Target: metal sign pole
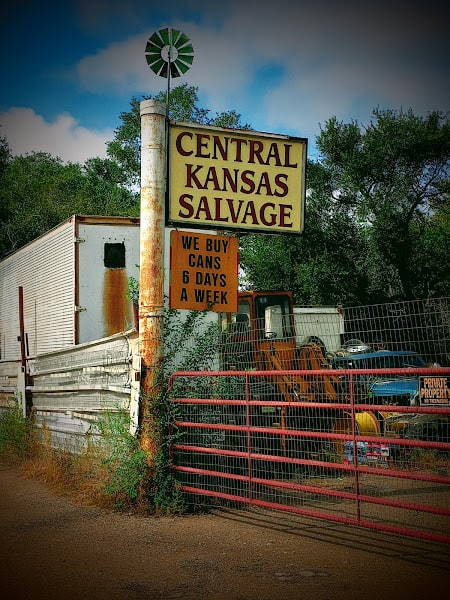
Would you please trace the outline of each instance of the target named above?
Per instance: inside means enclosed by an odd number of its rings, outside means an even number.
[[[155,100],[146,100],[140,103],[141,127],[141,198],[140,221],[140,279],[139,302],[139,343],[142,366],[140,413],[141,431],[141,446],[148,452],[150,461],[155,457],[158,447],[154,415],[152,408],[152,401],[159,392],[158,370],[162,368],[163,348],[164,273],[164,208],[166,177],[166,104]]]

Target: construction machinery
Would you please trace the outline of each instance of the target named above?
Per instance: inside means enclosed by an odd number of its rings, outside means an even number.
[[[222,329],[224,336],[222,351],[222,365],[224,369],[253,369],[267,371],[299,371],[329,368],[323,343],[317,336],[311,336],[299,346],[297,342],[293,314],[293,297],[290,291],[249,291],[239,293],[239,302],[238,313],[222,314]],[[303,374],[295,373],[288,376],[277,376],[278,388],[284,399],[290,402],[297,401],[311,401],[315,400],[335,402],[338,398],[339,379],[337,375],[328,375],[320,378],[307,376]]]
[[[313,407],[312,403],[335,403],[340,401],[340,382],[338,374],[319,374],[312,372],[330,368],[322,340],[317,336],[310,336],[298,344],[293,315],[293,299],[291,291],[249,291],[239,293],[238,313],[222,314],[222,368],[226,370],[245,370],[268,371],[267,377],[253,379],[249,385],[250,399],[255,400],[271,400],[280,405],[266,405],[252,413],[252,423],[263,428],[280,428],[284,435],[258,438],[262,451],[267,451],[267,444],[273,451],[292,456],[300,456],[320,450],[317,438],[303,437],[300,444],[299,438],[290,434],[288,430],[321,431],[335,431],[337,422],[340,433],[342,426],[336,410]],[[305,407],[305,403],[311,403],[311,407]]]
[[[396,376],[376,377],[358,375],[357,368],[425,367],[425,363],[419,355],[410,351],[373,351],[360,340],[352,340],[336,352],[329,353],[320,336],[321,330],[326,330],[326,323],[317,318],[315,330],[299,343],[299,333],[295,328],[293,298],[291,291],[248,291],[239,293],[238,313],[222,314],[222,368],[229,370],[255,370],[272,372],[251,390],[253,399],[273,399],[284,403],[279,412],[266,410],[260,420],[265,426],[291,429],[295,428],[328,431],[347,434],[353,431],[352,420],[357,434],[375,436],[406,434],[405,415],[383,411],[359,410],[332,410],[296,408],[295,403],[350,403],[349,378],[347,370],[356,370],[353,379],[353,398],[356,404],[413,405],[418,389],[418,377]],[[326,373],[317,374],[318,370],[328,369]],[[412,415],[408,421],[415,422]],[[335,369],[336,373],[330,373],[330,369]],[[368,359],[377,361],[368,363]]]

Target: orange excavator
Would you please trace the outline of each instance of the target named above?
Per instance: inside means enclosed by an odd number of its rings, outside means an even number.
[[[239,293],[239,304],[238,313],[227,313],[222,316],[222,330],[224,334],[224,343],[222,347],[222,361],[224,369],[252,369],[268,371],[277,371],[292,370],[299,371],[329,368],[323,345],[319,339],[312,337],[298,345],[293,317],[293,300],[291,291],[250,291]],[[337,375],[330,375],[318,377],[298,373],[287,376],[275,376],[284,399],[290,402],[305,401],[334,402],[338,400],[339,379]]]
[[[304,428],[329,431],[334,429],[334,411],[324,411],[301,408],[294,405],[299,402],[338,402],[340,397],[340,381],[337,374],[319,375],[313,372],[310,376],[306,371],[329,369],[323,344],[319,338],[311,337],[299,343],[296,337],[292,293],[288,291],[249,291],[239,293],[238,313],[223,313],[222,318],[223,343],[222,348],[222,368],[226,370],[241,370],[276,371],[281,373],[270,373],[264,379],[266,385],[262,384],[263,391],[257,391],[252,394],[253,399],[284,401],[290,403],[277,411],[267,407],[259,422],[265,426],[286,429]],[[284,435],[281,439],[282,450],[286,449],[287,440]],[[294,371],[287,375],[282,371]]]

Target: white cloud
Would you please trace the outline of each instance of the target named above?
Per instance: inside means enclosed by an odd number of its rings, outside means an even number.
[[[143,90],[147,89],[150,91],[152,82],[157,78],[148,67],[145,60],[145,48],[148,37],[143,34],[129,38],[124,42],[114,43],[94,55],[89,55],[85,57],[76,65],[75,74],[83,88],[87,91],[97,93],[113,89],[121,93],[130,90],[138,89]],[[162,87],[160,78],[158,91]]]
[[[253,98],[254,111],[269,124],[278,122],[296,128],[293,124],[306,120],[315,125],[334,115],[346,119],[359,117],[359,113],[352,113],[360,102],[364,102],[364,115],[374,108],[411,108],[420,112],[437,109],[447,110],[448,96],[433,69],[434,52],[430,16],[422,12],[421,5],[413,1],[407,14],[392,0],[382,1],[372,10],[359,2],[346,2],[337,9],[335,3],[326,0],[312,5],[294,0],[259,0],[257,8],[254,3],[229,2],[223,13],[220,27],[205,19],[196,23],[175,20],[169,25],[184,31],[191,39],[195,52],[194,64],[185,77],[172,81],[173,86],[185,81],[198,87],[212,113],[224,110],[235,109],[254,125],[248,98]],[[153,93],[165,88],[166,80],[154,75],[146,65],[144,53],[146,41],[154,29],[150,26],[146,32],[110,46],[80,61],[75,70],[82,86],[89,91],[98,93],[113,89],[122,93],[138,94]],[[281,66],[285,74],[276,84],[255,79],[255,74],[266,64]],[[380,7],[385,4],[390,6],[388,19]],[[440,29],[443,24],[435,23],[434,28]],[[280,105],[283,111],[282,117],[278,114]]]
[[[61,114],[52,122],[45,121],[43,117],[37,114],[31,108],[18,108],[14,107],[0,115],[0,132],[7,140],[13,155],[21,155],[36,151],[46,152],[59,157],[65,162],[75,162],[84,163],[88,158],[97,157],[106,157],[106,141],[113,139],[113,130],[93,131],[80,126],[74,118],[68,114]]]

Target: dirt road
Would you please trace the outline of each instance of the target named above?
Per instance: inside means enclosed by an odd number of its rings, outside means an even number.
[[[261,510],[218,510],[206,515],[157,518],[115,513],[76,505],[66,498],[57,497],[39,481],[23,478],[16,468],[0,465],[0,570],[2,598],[26,600],[155,600],[160,599],[209,600],[383,600],[445,598],[450,582],[450,547],[391,536],[290,515]]]

